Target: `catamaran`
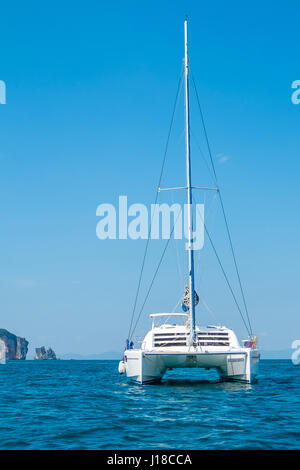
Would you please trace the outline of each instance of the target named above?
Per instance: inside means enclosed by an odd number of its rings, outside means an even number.
[[[188,213],[188,279],[183,299],[183,313],[155,313],[150,315],[152,322],[152,327],[141,342],[140,348],[136,349],[132,338],[128,338],[122,361],[119,364],[119,374],[125,374],[129,378],[141,384],[145,384],[160,381],[166,372],[175,368],[194,368],[215,369],[218,373],[221,381],[236,381],[254,383],[257,379],[259,360],[260,356],[256,338],[253,334],[249,318],[227,221],[225,220],[244,303],[247,312],[243,314],[237,303],[235,295],[225,274],[225,278],[244,321],[248,332],[248,337],[241,346],[233,330],[221,325],[210,325],[206,327],[197,326],[195,312],[199,299],[195,289],[194,257],[193,242],[193,212],[191,159],[190,148],[189,93],[189,68],[187,18],[184,23],[184,88],[185,110],[185,142],[186,164],[186,187],[180,189],[186,189]],[[221,199],[221,205],[225,216],[224,207]]]

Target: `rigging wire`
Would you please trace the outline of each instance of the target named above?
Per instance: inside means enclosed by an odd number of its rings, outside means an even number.
[[[174,307],[173,306],[172,313],[175,313],[176,310],[179,305],[180,305],[182,301],[182,297],[181,295],[178,301]]]
[[[145,298],[140,310],[136,321],[133,329],[129,338],[130,341],[137,326],[139,320],[143,311],[144,307],[149,296],[156,277],[164,257],[166,251],[173,234],[176,223],[180,214],[179,212],[176,219],[174,222],[171,233],[170,232],[170,237],[168,238],[161,256],[157,267],[151,281]]]
[[[201,302],[205,308],[211,315],[216,322],[219,323],[219,321],[212,310],[211,309],[208,305],[205,300],[202,296],[198,294],[199,298]]]
[[[225,279],[233,298],[237,308],[239,312],[246,329],[249,335],[252,334],[251,331],[248,326],[238,302],[235,294],[229,280],[218,253],[212,239],[207,227],[198,208],[197,204],[196,203],[196,208],[199,212],[205,231],[205,232],[208,237],[213,250],[218,262]],[[194,195],[193,198],[195,200]]]
[[[194,134],[191,125],[190,128],[190,132],[192,139],[195,143],[200,153],[208,171],[214,183],[216,184],[214,174],[212,174],[212,170],[210,165],[206,158],[198,141],[195,134]]]
[[[207,220],[216,214],[213,211],[213,204],[217,196],[215,191],[215,193],[209,203],[208,205],[206,202],[206,195],[205,193],[203,204],[204,202],[205,208],[205,220]],[[200,266],[201,262],[200,259],[202,259],[202,267],[203,267],[203,263],[204,255],[205,251],[201,250],[199,250],[198,261],[195,262],[196,266],[196,277],[200,274],[199,281],[200,284],[203,274],[203,268],[201,273],[200,273]],[[197,253],[196,255],[196,260],[197,258]]]
[[[222,212],[224,219],[225,224],[228,237],[237,277],[243,301],[243,303],[248,323],[250,331],[250,336],[253,336],[252,328],[250,320],[249,315],[248,309],[242,284],[233,244],[228,222],[223,202],[223,200],[219,186],[215,166],[212,155],[210,143],[209,141],[205,123],[201,105],[196,85],[192,71],[191,70],[192,81],[194,88],[203,128],[206,142],[211,163],[219,196],[221,207]]]
[[[174,121],[177,108],[178,100],[180,93],[183,81],[183,72],[181,69],[180,77],[178,83],[175,101],[174,103],[172,115],[168,133],[162,164],[158,183],[155,200],[155,208],[157,203],[159,193],[158,189],[160,188],[161,183],[164,169],[165,165],[166,157],[168,150],[171,133],[173,126]],[[146,257],[148,250],[151,232],[152,224],[153,219],[155,210],[154,210],[150,222],[147,240],[143,257],[142,264],[139,277],[137,289],[135,297],[134,303],[128,335],[129,339],[132,335],[132,331],[131,333],[135,313],[139,294],[140,290],[141,282],[145,264]]]
[[[173,238],[173,242],[175,247],[177,263],[177,267],[178,271],[181,281],[181,285],[185,284],[184,283],[184,277],[183,272],[181,268],[180,258],[178,245],[178,241]],[[175,204],[174,192],[172,191],[171,190],[172,200],[173,204]],[[181,215],[182,213],[182,209],[180,209],[181,211]],[[182,204],[181,205],[182,207]]]

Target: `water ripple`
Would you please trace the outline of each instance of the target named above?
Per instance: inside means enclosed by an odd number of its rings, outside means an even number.
[[[200,370],[172,371],[160,385],[139,386],[128,382],[117,374],[117,361],[99,361],[11,362],[1,367],[0,384],[0,449],[171,449],[296,449],[300,447],[300,367],[294,367],[290,361],[262,361],[260,381],[254,385],[219,382],[210,374]]]

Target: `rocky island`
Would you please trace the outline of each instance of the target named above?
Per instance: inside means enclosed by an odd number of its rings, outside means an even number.
[[[49,347],[46,351],[46,348],[43,346],[39,348],[36,348],[36,353],[34,359],[37,360],[57,360],[56,354],[55,353],[53,349]]]
[[[25,338],[19,337],[11,333],[5,329],[0,329],[0,340],[4,341],[5,346],[5,350],[6,360],[25,360],[28,350],[28,346],[29,342]]]

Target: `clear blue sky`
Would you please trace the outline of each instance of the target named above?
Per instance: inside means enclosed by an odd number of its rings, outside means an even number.
[[[300,78],[299,57],[299,2],[279,2],[191,1],[139,2],[59,1],[4,2],[1,7],[1,46],[0,77],[7,85],[7,105],[0,105],[0,195],[1,236],[0,253],[0,298],[1,326],[29,339],[31,348],[49,344],[60,354],[71,352],[85,354],[122,349],[126,337],[145,241],[99,241],[95,234],[97,205],[103,202],[116,203],[119,194],[127,194],[130,202],[152,203],[183,55],[183,18],[189,14],[190,57],[199,92],[239,261],[253,325],[263,349],[286,349],[300,334],[299,299],[299,189],[300,107],[291,103],[291,82]],[[223,282],[216,264],[205,243],[196,286],[219,320],[244,335],[240,319]],[[173,308],[183,288],[175,259],[176,252],[172,244],[145,310],[141,327],[147,327],[147,313]],[[184,113],[180,107],[168,158],[166,182],[177,185],[184,183],[182,134]],[[224,244],[225,235],[217,208],[214,216],[214,239],[231,274],[230,260]],[[201,158],[193,148],[194,184],[210,183],[201,168]],[[161,242],[153,242],[145,281],[150,279],[162,248]],[[192,131],[204,149],[203,136],[192,104]],[[199,308],[200,323],[214,323],[208,314]]]

